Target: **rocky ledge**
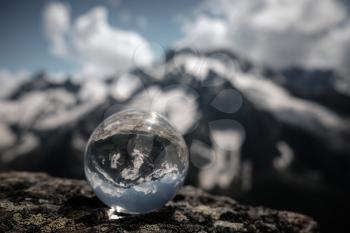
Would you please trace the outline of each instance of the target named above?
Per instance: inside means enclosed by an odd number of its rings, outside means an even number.
[[[252,207],[241,205],[230,198],[210,195],[198,189],[191,187],[184,187],[172,201],[158,211],[149,214],[134,216],[129,216],[116,220],[109,220],[107,216],[107,208],[97,199],[85,181],[54,178],[42,173],[11,172],[7,173],[0,173],[0,232],[272,232],[305,233],[318,232],[316,222],[310,218],[303,215],[284,211],[279,211],[258,207]]]

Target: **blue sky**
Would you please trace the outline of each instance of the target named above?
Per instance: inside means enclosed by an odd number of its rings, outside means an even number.
[[[172,46],[187,47],[197,50],[227,49],[258,64],[263,64],[275,68],[298,66],[313,69],[333,69],[349,77],[350,69],[350,18],[349,5],[346,0],[305,0],[301,1],[291,0],[276,1],[266,0],[180,0],[176,1],[166,0],[81,0],[77,1],[51,0],[2,0],[0,4],[0,70],[13,71],[25,70],[30,73],[43,70],[53,73],[73,74],[79,76],[99,74],[103,76],[127,69],[136,65],[131,55],[142,48],[137,57],[145,65],[150,64],[159,53],[159,48],[153,49],[154,45],[168,48]]]
[[[0,28],[1,32],[0,41],[0,68],[5,68],[11,70],[16,70],[23,69],[35,72],[39,70],[58,71],[70,71],[74,70],[78,67],[74,62],[54,56],[49,51],[50,44],[44,33],[43,26],[43,13],[45,5],[50,1],[40,0],[31,1],[15,0],[5,0],[0,2]],[[186,15],[191,14],[191,12],[199,1],[189,0],[172,1],[170,0],[151,0],[147,1],[133,0],[124,1],[102,0],[86,0],[82,1],[62,1],[69,4],[71,8],[72,20],[87,12],[92,8],[99,5],[107,7],[109,14],[108,20],[112,26],[127,30],[134,30],[150,41],[158,43],[165,47],[168,46],[181,36],[180,28],[178,19],[182,14]]]

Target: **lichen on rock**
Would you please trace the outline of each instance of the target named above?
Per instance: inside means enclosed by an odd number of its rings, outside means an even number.
[[[279,211],[258,207],[252,207],[241,205],[229,198],[210,195],[198,189],[188,186],[183,188],[173,200],[159,210],[148,214],[129,216],[116,220],[109,220],[107,214],[108,207],[104,206],[95,196],[85,181],[54,178],[42,173],[11,172],[7,173],[0,173],[0,232],[141,232],[145,233],[152,232],[261,232],[318,233],[317,223],[307,216],[290,212]]]

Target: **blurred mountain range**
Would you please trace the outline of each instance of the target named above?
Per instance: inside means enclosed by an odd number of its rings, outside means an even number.
[[[200,54],[187,48],[179,51],[168,51],[165,62],[151,67],[139,67],[128,72],[101,79],[88,78],[84,79],[60,78],[41,73],[27,79],[1,79],[0,114],[0,170],[26,170],[45,171],[56,176],[83,178],[83,157],[85,145],[94,128],[108,116],[123,109],[132,108],[157,111],[164,115],[183,133],[190,152],[191,166],[187,182],[217,193],[229,195],[243,202],[297,211],[311,215],[319,221],[325,232],[341,232],[346,225],[346,218],[349,207],[350,181],[350,126],[349,122],[350,108],[350,89],[346,80],[332,71],[308,70],[297,68],[278,70],[254,65],[230,52],[218,50]]]

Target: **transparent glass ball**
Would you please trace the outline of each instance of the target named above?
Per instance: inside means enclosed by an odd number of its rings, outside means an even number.
[[[186,145],[182,136],[164,117],[154,112],[146,112],[131,110],[127,110],[115,114],[106,119],[95,129],[90,138],[85,151],[84,165],[86,177],[98,198],[107,205],[111,207],[118,212],[124,213],[135,214],[147,213],[161,207],[174,197],[183,184],[188,168],[188,153]]]

